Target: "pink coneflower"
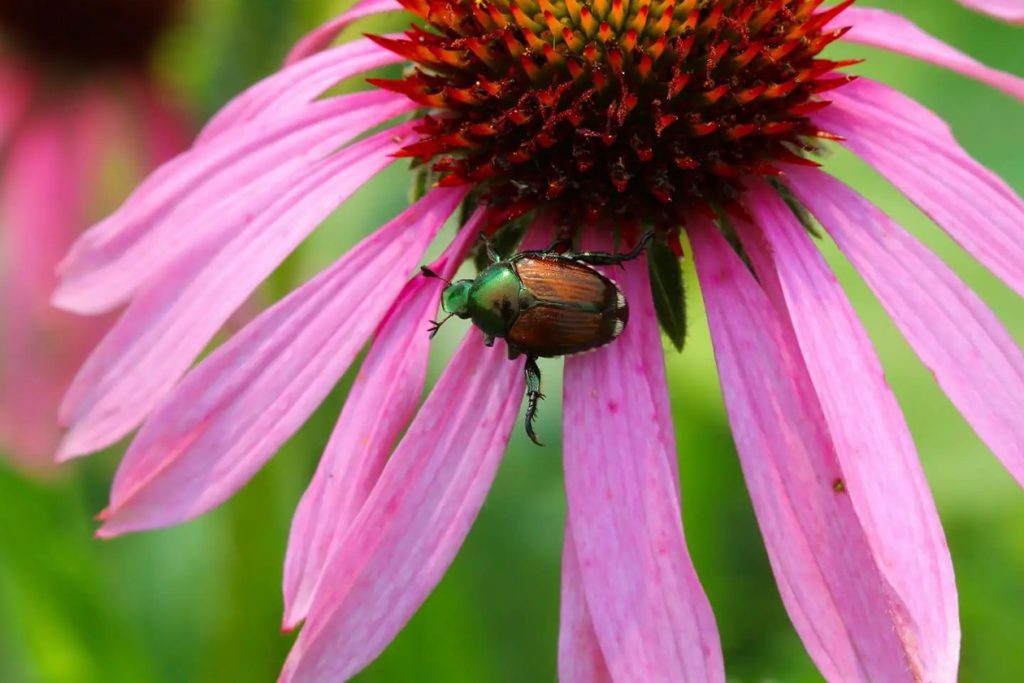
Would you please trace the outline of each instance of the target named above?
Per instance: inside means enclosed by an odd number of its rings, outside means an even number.
[[[953,272],[885,214],[817,166],[819,146],[835,139],[864,158],[1017,292],[1024,293],[1024,204],[1004,183],[965,154],[936,115],[882,84],[849,78],[819,51],[837,40],[886,48],[943,65],[1024,99],[1024,80],[987,68],[891,13],[806,0],[519,1],[367,0],[302,41],[286,67],[240,96],[213,119],[192,149],[157,171],[120,210],[79,240],[65,262],[57,302],[68,310],[95,314],[128,302],[128,309],[79,374],[63,406],[65,459],[106,446],[143,424],[116,476],[100,536],[171,525],[202,514],[234,495],[316,408],[372,335],[373,341],[316,475],[296,512],[285,569],[285,627],[305,622],[281,681],[338,681],[356,674],[385,648],[441,579],[480,509],[520,410],[523,367],[472,329],[421,407],[428,352],[427,322],[436,313],[442,281],[411,276],[447,219],[461,207],[469,218],[432,270],[449,279],[482,230],[505,236],[521,228],[534,249],[564,232],[586,247],[608,250],[651,227],[659,234],[651,255],[613,273],[631,308],[630,324],[615,343],[565,362],[564,459],[568,503],[559,666],[561,681],[723,681],[723,662],[713,615],[688,556],[680,519],[675,445],[658,323],[677,336],[678,235],[685,235],[705,300],[726,404],[753,503],[785,606],[814,661],[829,681],[954,681],[959,660],[957,600],[950,557],[910,434],[865,332],[805,227],[808,210],[860,271],[955,405],[1019,481],[1024,481],[1024,357],[1001,323]],[[192,363],[232,312],[329,213],[384,167],[406,156],[433,174],[424,197],[272,308],[192,369]],[[328,49],[338,32],[356,18],[404,8],[423,21],[401,36],[366,38]],[[333,85],[377,66],[411,63],[416,67],[372,91],[322,97]],[[984,4],[1010,18],[1021,3]],[[387,130],[361,137],[387,120]]]
[[[152,46],[170,18],[178,0],[0,0],[0,450],[30,469],[46,467],[58,442],[57,409],[63,392],[104,329],[103,320],[88,321],[55,311],[48,302],[57,283],[55,268],[77,235],[93,221],[103,192],[101,167],[119,154],[144,170],[155,168],[185,147],[182,124],[147,67]]]

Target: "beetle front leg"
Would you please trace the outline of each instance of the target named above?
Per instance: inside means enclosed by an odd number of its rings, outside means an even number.
[[[527,434],[532,441],[539,446],[544,446],[538,440],[533,428],[533,423],[537,413],[538,402],[545,397],[541,392],[541,373],[534,356],[528,356],[524,368],[528,401],[525,419],[525,427]]]
[[[489,348],[493,347],[495,341],[495,337],[491,335],[484,334],[484,345]]]
[[[500,262],[501,258],[494,246],[493,242],[488,237],[484,232],[480,232],[479,237],[485,248],[488,259],[493,263]]]
[[[572,255],[572,259],[591,265],[619,265],[636,258],[643,252],[654,237],[654,231],[649,229],[644,235],[636,246],[628,252],[621,254],[615,254],[604,252],[583,252]]]

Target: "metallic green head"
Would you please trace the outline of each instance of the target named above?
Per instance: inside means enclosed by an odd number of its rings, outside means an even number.
[[[464,319],[470,317],[469,306],[470,292],[474,281],[469,279],[462,279],[454,282],[444,289],[442,296],[442,305],[445,311]]]

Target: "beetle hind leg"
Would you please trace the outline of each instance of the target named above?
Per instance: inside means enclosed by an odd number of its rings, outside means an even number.
[[[564,235],[556,238],[545,251],[550,253],[553,252],[564,253],[571,252],[573,247],[573,242],[572,238],[566,235]]]
[[[541,373],[535,357],[529,356],[524,367],[528,402],[525,420],[525,429],[528,436],[537,446],[544,446],[538,440],[533,427],[533,423],[537,413],[539,401],[545,397],[541,392]]]
[[[634,259],[644,252],[654,236],[654,231],[651,230],[645,233],[637,245],[631,250],[627,252],[619,254],[615,254],[606,252],[583,252],[571,255],[573,259],[584,263],[588,265],[620,265],[626,262]]]

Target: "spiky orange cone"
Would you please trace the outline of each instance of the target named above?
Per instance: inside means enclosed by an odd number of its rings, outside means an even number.
[[[375,84],[410,97],[431,112],[419,129],[422,137],[401,154],[432,162],[444,185],[480,184],[488,199],[512,217],[542,204],[559,208],[566,223],[624,217],[671,227],[683,223],[686,211],[714,206],[734,207],[743,189],[743,176],[777,175],[777,161],[815,164],[803,156],[824,133],[806,116],[828,104],[817,95],[851,80],[835,70],[851,63],[818,58],[819,52],[846,31],[825,28],[851,1],[816,14],[820,0],[800,2],[737,0],[732,2],[596,0],[593,4],[461,0],[402,0],[402,5],[425,21],[428,28],[412,27],[402,39],[375,37],[377,42],[418,65],[401,80],[370,80]]]

